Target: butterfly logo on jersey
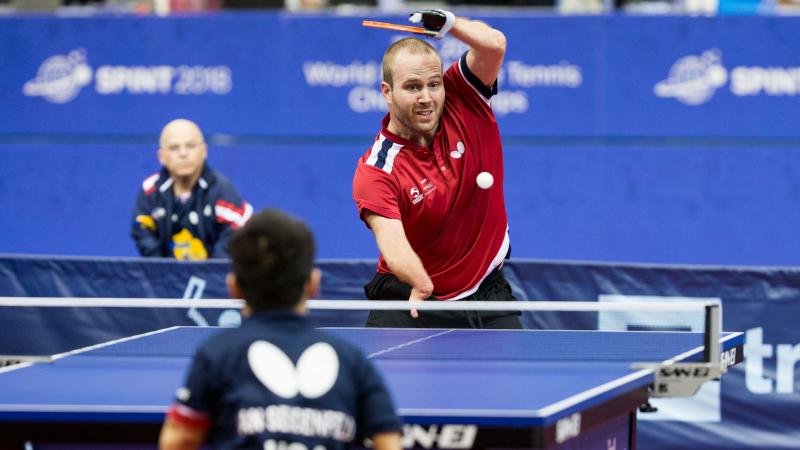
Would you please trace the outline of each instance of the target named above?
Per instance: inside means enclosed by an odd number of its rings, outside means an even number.
[[[287,399],[294,398],[299,394],[308,399],[318,398],[326,394],[333,386],[337,380],[339,369],[339,362],[337,354],[331,345],[321,342],[312,345],[303,352],[295,366],[287,355],[278,347],[268,341],[254,341],[248,349],[248,361],[254,374],[270,391],[279,396]]]
[[[464,142],[459,141],[456,146],[456,150],[454,150],[450,152],[450,156],[455,159],[460,159],[463,155],[465,152],[465,147],[463,143]]]

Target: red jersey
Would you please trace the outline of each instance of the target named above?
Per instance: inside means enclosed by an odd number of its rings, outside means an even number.
[[[366,210],[384,217],[401,220],[408,240],[434,283],[434,296],[440,299],[459,299],[474,293],[487,275],[501,264],[509,249],[507,216],[504,202],[502,146],[498,127],[489,100],[496,91],[485,86],[468,68],[465,54],[444,73],[445,103],[432,150],[387,131],[389,119],[387,115],[371,149],[360,158],[353,181],[353,196],[362,220]],[[490,189],[480,189],[476,183],[477,174],[485,171],[493,175],[495,181]],[[381,255],[377,271],[383,273],[392,273]]]

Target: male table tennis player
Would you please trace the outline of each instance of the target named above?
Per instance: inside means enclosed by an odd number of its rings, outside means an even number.
[[[456,17],[449,11],[427,10],[411,14],[411,22],[420,22],[439,37],[448,34],[470,46],[468,51],[443,73],[441,57],[431,45],[417,38],[407,38],[392,44],[384,53],[382,90],[389,111],[371,148],[359,160],[353,183],[353,194],[360,216],[373,232],[380,252],[377,274],[364,289],[370,300],[514,300],[502,270],[502,263],[510,251],[507,217],[504,203],[502,145],[490,99],[497,91],[497,78],[505,54],[506,40],[504,34],[482,22]],[[366,326],[387,327],[438,327],[521,328],[517,312],[495,312],[371,311]]]
[[[221,331],[200,346],[195,356],[184,387],[178,389],[176,402],[169,411],[160,438],[161,449],[196,449],[205,442],[214,448],[249,448],[263,450],[322,450],[345,449],[363,437],[371,438],[377,450],[401,450],[400,424],[387,388],[371,362],[356,347],[312,327],[304,316],[305,300],[317,292],[321,273],[312,267],[315,248],[313,236],[304,223],[275,210],[266,210],[253,217],[246,225],[234,232],[230,245],[233,272],[228,276],[229,291],[234,298],[244,298],[246,319],[240,328]]]

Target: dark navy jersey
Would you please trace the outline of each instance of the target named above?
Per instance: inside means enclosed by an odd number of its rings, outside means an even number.
[[[216,448],[232,449],[247,448],[270,450],[290,449],[326,450],[347,448],[353,443],[379,432],[400,431],[401,425],[389,393],[379,373],[362,352],[351,344],[312,327],[305,318],[287,310],[277,311],[257,311],[237,329],[226,329],[215,335],[199,347],[187,377],[185,386],[178,389],[176,402],[169,412],[170,418],[188,426],[208,430],[208,443]]]
[[[252,215],[253,207],[242,199],[229,180],[206,164],[186,204],[175,197],[173,190],[173,179],[165,168],[145,179],[136,201],[131,233],[142,256],[151,257],[173,257],[177,259],[202,260],[209,258],[225,258],[228,254],[228,242],[234,230],[244,224]]]

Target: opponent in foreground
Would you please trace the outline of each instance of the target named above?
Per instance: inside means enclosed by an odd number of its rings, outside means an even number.
[[[441,57],[431,45],[417,38],[407,38],[392,44],[384,54],[382,89],[389,111],[371,148],[359,160],[354,179],[353,194],[360,216],[374,233],[381,255],[376,276],[364,289],[370,300],[514,300],[511,289],[502,272],[502,265],[510,250],[507,217],[504,203],[502,144],[489,99],[497,92],[497,78],[505,54],[506,40],[504,34],[482,22],[456,17],[448,11],[429,10],[412,14],[411,20],[422,24],[439,38],[448,34],[469,45],[469,50],[443,73]],[[517,313],[430,312],[372,311],[366,326],[391,327],[441,327],[522,328]]]
[[[247,318],[240,328],[221,331],[199,347],[184,385],[177,392],[177,401],[168,413],[160,441],[161,449],[196,449],[205,441],[214,448],[249,448],[262,450],[295,449],[345,449],[364,437],[372,437],[376,450],[400,450],[400,423],[389,394],[380,376],[370,361],[352,345],[314,329],[304,317],[306,299],[317,292],[321,273],[313,267],[315,244],[310,230],[300,221],[274,210],[267,210],[256,215],[232,236],[230,249],[233,271],[227,279],[232,298],[245,298]]]

